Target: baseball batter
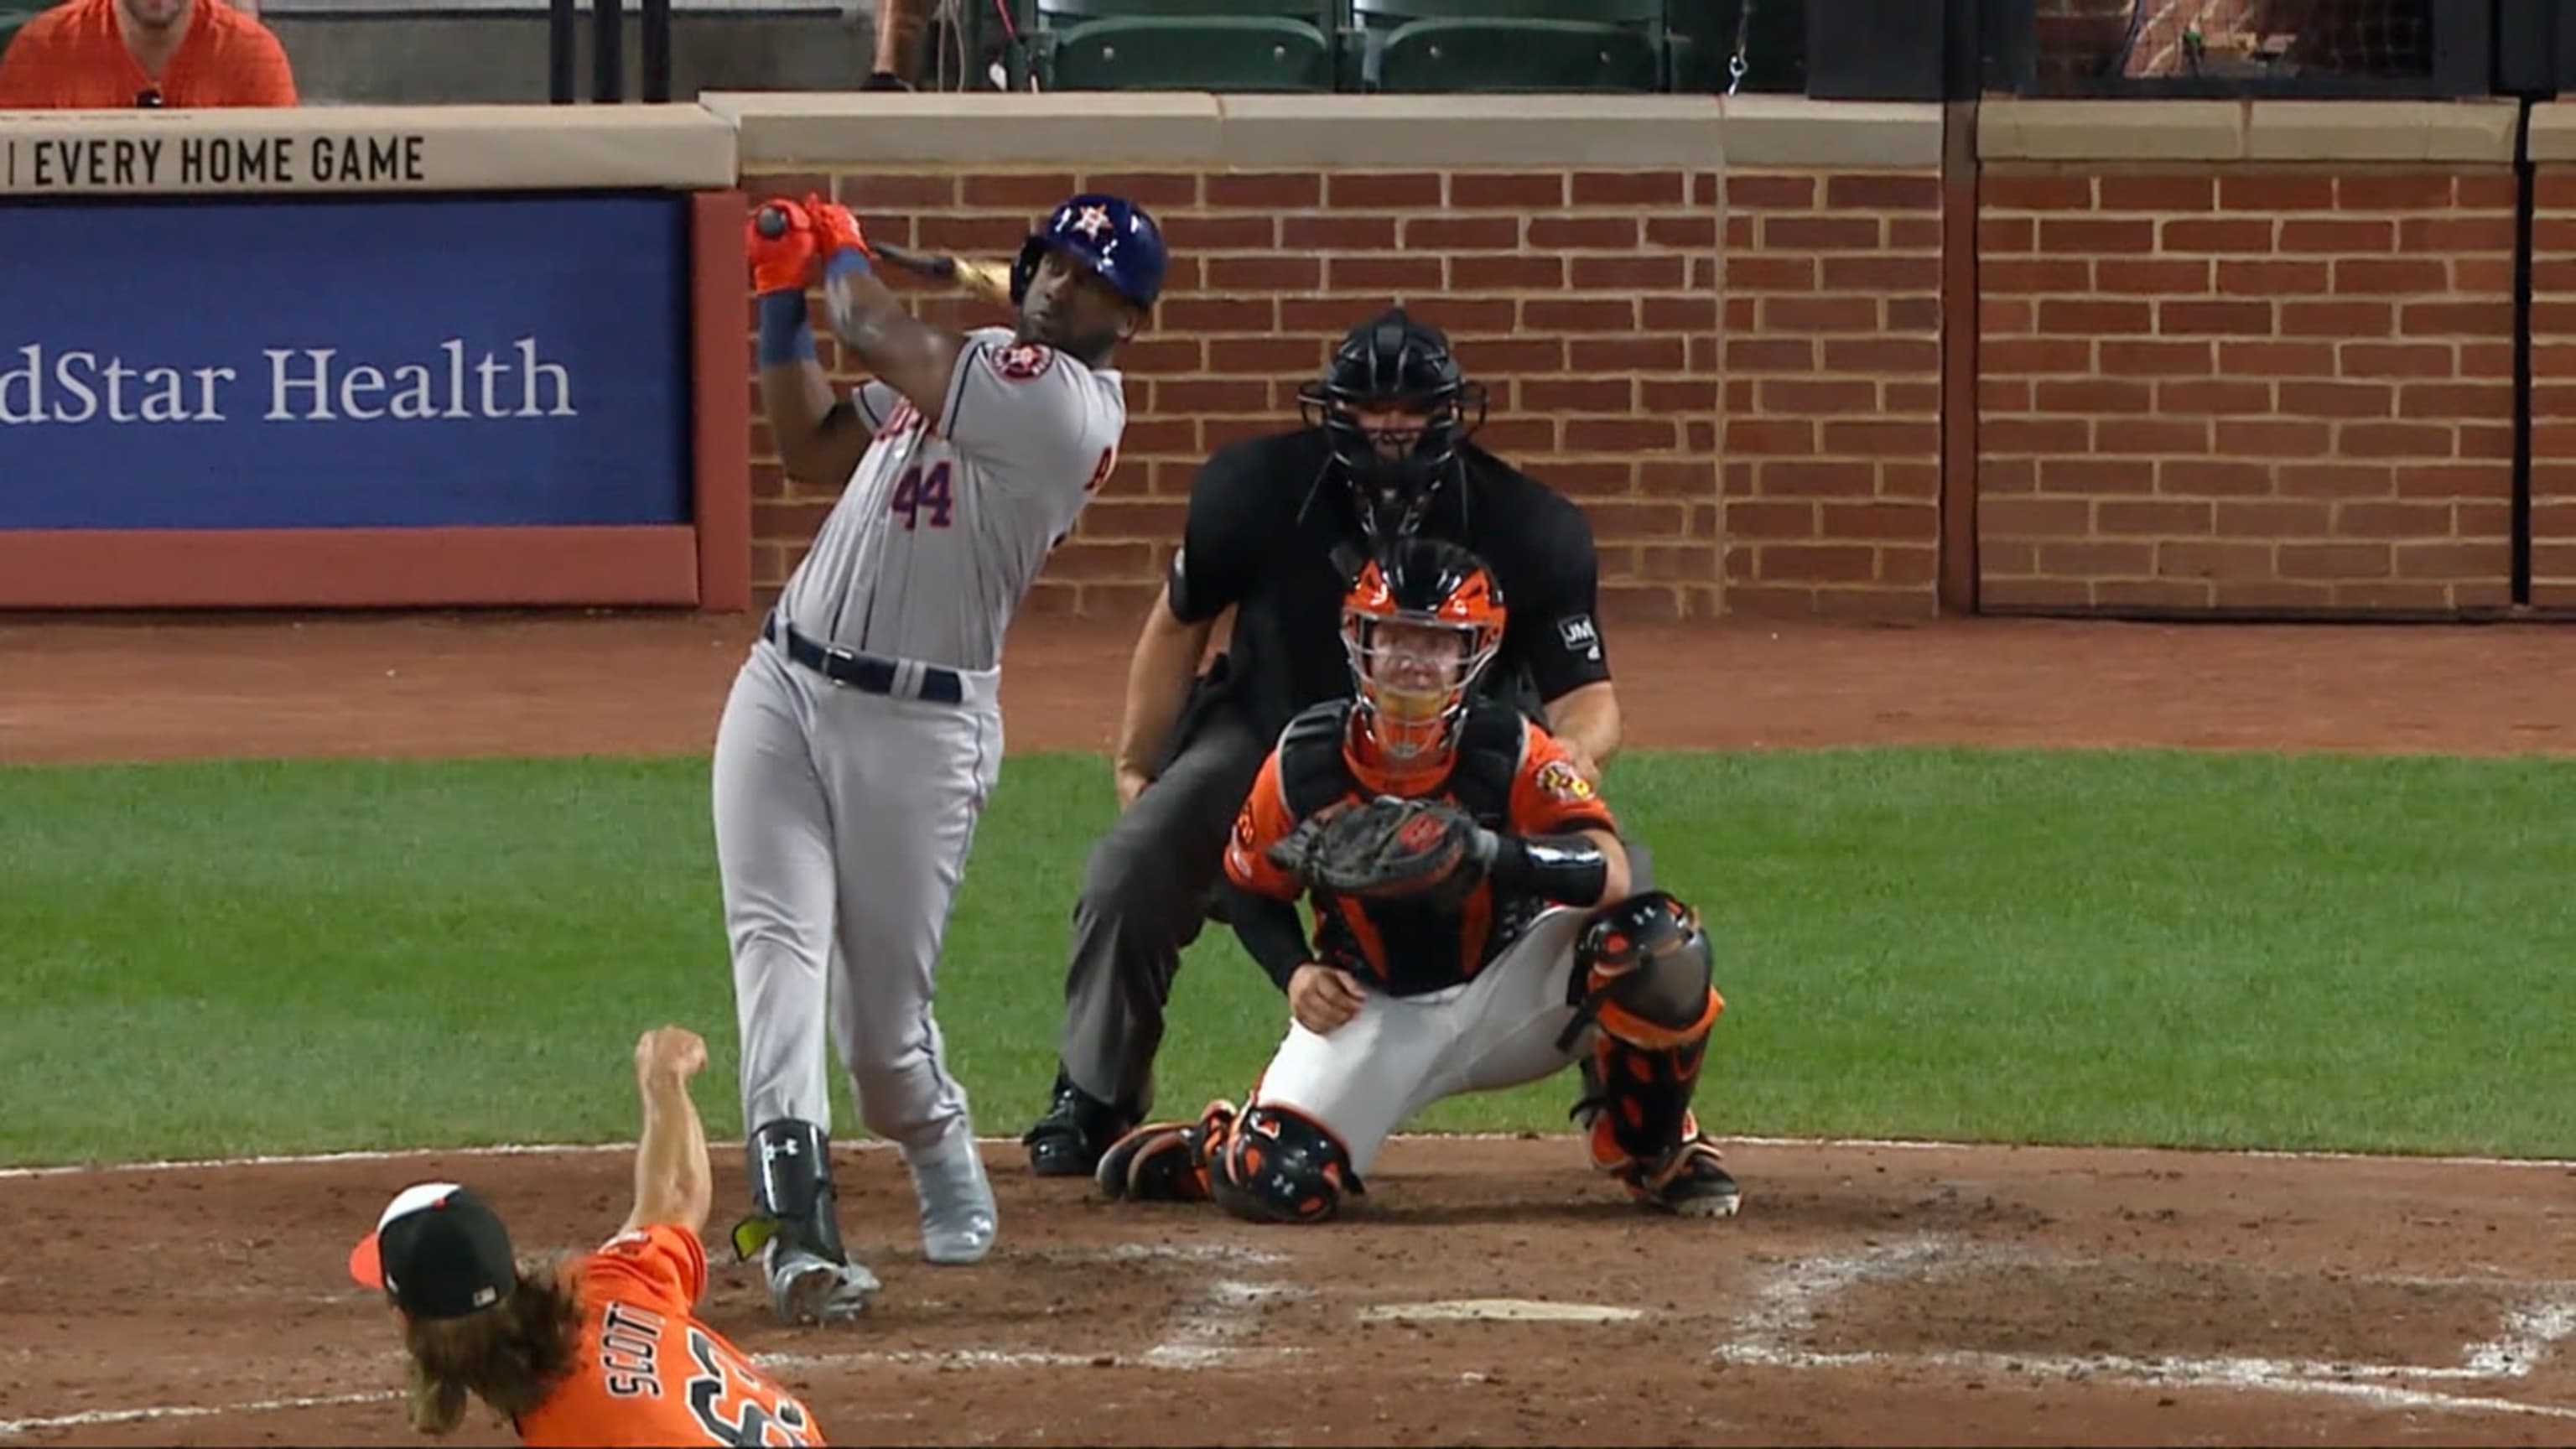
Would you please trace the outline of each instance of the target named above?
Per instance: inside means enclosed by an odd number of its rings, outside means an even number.
[[[1159,229],[1144,211],[1113,195],[1067,200],[1027,240],[1012,270],[1019,325],[960,334],[919,322],[872,273],[870,247],[847,209],[812,196],[748,227],[759,310],[760,392],[788,475],[843,491],[739,672],[714,743],[712,805],[735,987],[753,1214],[734,1231],[738,1256],[761,1256],[775,1313],[791,1323],[843,1318],[861,1312],[879,1283],[841,1242],[828,1155],[826,1025],[866,1128],[900,1147],[916,1189],[925,1254],[933,1263],[975,1263],[989,1251],[997,1226],[993,1197],[973,1144],[967,1095],[948,1070],[933,1009],[934,977],[949,910],[1003,751],[998,673],[1004,632],[1049,552],[1114,467],[1127,413],[1113,351],[1144,322],[1167,266]],[[842,399],[816,361],[804,291],[819,261],[834,335],[874,379]]]
[[[1613,813],[1546,730],[1504,702],[1470,695],[1504,633],[1505,601],[1480,559],[1455,544],[1414,537],[1365,565],[1347,597],[1344,628],[1358,694],[1301,712],[1264,760],[1224,856],[1233,928],[1289,998],[1293,1025],[1241,1110],[1219,1100],[1194,1121],[1147,1124],[1118,1139],[1102,1157],[1095,1180],[1111,1198],[1214,1202],[1250,1221],[1328,1220],[1363,1183],[1387,1137],[1431,1103],[1462,1093],[1505,1089],[1580,1067],[1592,1162],[1647,1206],[1688,1216],[1732,1216],[1741,1193],[1690,1109],[1708,1037],[1723,1007],[1696,912],[1663,890],[1633,893]],[[1314,896],[1312,943],[1292,903]]]

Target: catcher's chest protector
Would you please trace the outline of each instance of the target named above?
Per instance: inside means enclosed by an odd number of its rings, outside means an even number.
[[[1495,898],[1489,885],[1479,884],[1462,909],[1443,909],[1415,902],[1347,901],[1318,891],[1316,905],[1318,953],[1335,964],[1375,977],[1392,995],[1437,991],[1465,979],[1515,939],[1539,906],[1535,901]],[[1524,718],[1508,705],[1480,700],[1463,719],[1451,771],[1431,794],[1454,801],[1490,830],[1510,831],[1510,794],[1522,762]],[[1279,744],[1279,776],[1292,827],[1338,801],[1372,794],[1352,772],[1342,751],[1352,702],[1343,699],[1312,706],[1290,723]],[[1365,940],[1348,917],[1356,911],[1370,927]]]

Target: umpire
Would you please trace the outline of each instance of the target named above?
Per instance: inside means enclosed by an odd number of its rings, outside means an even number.
[[[1622,725],[1596,616],[1597,557],[1582,510],[1469,441],[1485,417],[1484,389],[1464,378],[1441,331],[1396,309],[1352,329],[1320,379],[1300,391],[1303,428],[1235,442],[1209,456],[1193,483],[1182,547],[1134,648],[1114,766],[1121,816],[1091,850],[1076,906],[1054,1103],[1022,1139],[1038,1176],[1090,1175],[1102,1151],[1152,1106],[1151,1071],[1180,954],[1208,918],[1227,836],[1268,748],[1299,709],[1351,692],[1339,612],[1347,583],[1380,544],[1417,533],[1461,544],[1488,561],[1510,606],[1506,637],[1487,681],[1549,727],[1593,780],[1618,746]],[[1214,622],[1231,606],[1237,615],[1225,652],[1198,674]]]

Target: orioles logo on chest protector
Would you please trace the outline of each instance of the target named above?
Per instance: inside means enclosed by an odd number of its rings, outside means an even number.
[[[1399,845],[1408,852],[1422,852],[1430,850],[1439,844],[1446,831],[1445,823],[1435,816],[1423,815],[1414,818],[1401,827],[1396,836]]]
[[[1583,801],[1595,798],[1595,790],[1566,760],[1555,760],[1548,763],[1539,771],[1535,782],[1540,789],[1561,800],[1570,801]]]

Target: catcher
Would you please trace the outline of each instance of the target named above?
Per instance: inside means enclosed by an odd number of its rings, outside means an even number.
[[[1288,1222],[1329,1220],[1362,1183],[1386,1137],[1431,1103],[1461,1093],[1511,1088],[1579,1065],[1592,1162],[1649,1207],[1702,1218],[1735,1214],[1740,1189],[1689,1109],[1707,1040],[1721,1009],[1709,944],[1692,909],[1663,890],[1632,894],[1613,815],[1546,730],[1503,702],[1469,698],[1504,634],[1505,601],[1479,558],[1454,544],[1404,539],[1361,569],[1342,614],[1357,695],[1302,711],[1263,762],[1224,856],[1230,921],[1246,948],[1287,994],[1294,1023],[1243,1107],[1213,1101],[1196,1121],[1145,1124],[1104,1152],[1095,1180],[1109,1198],[1215,1202],[1239,1218]],[[1310,943],[1294,902],[1311,891],[1317,937]]]

